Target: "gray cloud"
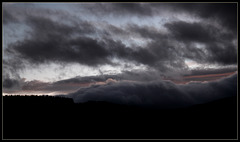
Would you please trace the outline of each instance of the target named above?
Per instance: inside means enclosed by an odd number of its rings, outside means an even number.
[[[77,5],[77,7],[85,8],[85,10],[89,10],[93,13],[91,14],[104,15],[108,15],[121,16],[125,15],[129,16],[136,15],[140,17],[146,16],[150,17],[162,13],[170,13],[168,14],[177,13],[188,13],[205,19],[216,20],[222,24],[226,26],[233,32],[236,33],[237,25],[237,4],[235,3],[100,3],[94,4]]]
[[[102,75],[98,76],[94,76],[80,77],[71,78],[71,79],[62,80],[55,82],[55,84],[59,84],[72,83],[92,83],[96,82],[105,81],[109,78],[113,78],[116,79],[118,78],[117,75]]]
[[[143,64],[150,70],[157,70],[158,72],[155,77],[163,73],[168,74],[172,72],[183,74],[189,70],[185,63],[185,59],[190,59],[199,63],[214,64],[225,66],[226,65],[237,65],[237,48],[233,41],[236,40],[236,4],[208,4],[184,3],[185,4],[176,3],[102,3],[96,4],[78,4],[77,8],[91,11],[90,16],[95,14],[104,16],[113,15],[109,20],[114,20],[116,14],[121,17],[130,16],[138,16],[138,18],[147,17],[153,17],[163,13],[167,16],[176,13],[183,13],[199,19],[199,22],[179,21],[170,21],[163,26],[167,32],[163,32],[156,27],[145,25],[141,26],[134,23],[127,23],[126,25],[118,26],[106,21],[99,25],[91,21],[85,21],[73,14],[60,10],[50,10],[46,8],[26,9],[17,7],[11,8],[5,8],[3,12],[3,20],[4,24],[21,22],[30,28],[30,32],[26,33],[27,37],[10,44],[5,48],[5,55],[9,58],[4,58],[3,64],[4,68],[4,72],[10,72],[16,75],[19,70],[23,70],[26,64],[31,65],[47,64],[52,62],[65,65],[68,64],[77,63],[93,67],[97,67],[108,64],[114,66],[113,58],[117,58],[121,62],[129,62],[136,65]],[[126,44],[126,41],[140,37],[144,40],[149,40],[144,44],[140,45],[130,44]],[[134,71],[123,74],[127,78],[136,78],[137,74]],[[5,82],[5,87],[9,86],[9,82]],[[146,72],[146,76],[154,80],[154,77],[149,77]],[[196,47],[200,43],[203,47]],[[15,19],[22,19],[20,22]],[[17,79],[13,77],[10,79]],[[118,40],[114,36],[119,38]],[[66,18],[63,20],[59,19]]]
[[[94,28],[91,24],[84,22],[83,23],[84,28],[82,29],[75,30],[76,27],[73,27],[62,24],[59,24],[49,19],[40,17],[31,17],[28,21],[33,30],[31,38],[20,41],[11,45],[6,49],[6,53],[8,53],[29,61],[36,64],[49,62],[78,63],[93,66],[104,64],[112,64],[111,59],[112,57],[116,57],[123,60],[127,60],[132,61],[136,63],[141,63],[152,67],[157,65],[160,70],[166,68],[166,63],[162,63],[165,61],[171,62],[173,64],[174,59],[178,58],[178,62],[182,60],[174,54],[176,53],[171,51],[172,46],[166,38],[147,44],[148,48],[139,48],[135,50],[130,47],[128,47],[120,41],[115,41],[109,37],[101,39],[96,39],[85,36],[84,37],[84,33],[94,33],[95,30],[88,30]],[[71,37],[72,34],[79,34],[79,36]],[[179,62],[175,65],[179,66],[184,64]],[[152,31],[147,31],[147,29],[142,29],[149,33]],[[141,30],[139,26],[138,29]]]
[[[187,42],[185,46],[186,57],[191,57],[191,53],[196,58],[195,54],[199,54],[199,50],[195,48],[195,51],[187,52],[189,42],[200,42],[208,45],[210,52],[213,50],[208,44],[215,44],[217,42],[236,39],[236,37],[231,34],[223,34],[213,25],[208,25],[202,22],[198,23],[190,23],[182,21],[178,21],[165,24],[166,28],[168,28],[171,33],[170,35],[164,34],[157,30],[148,26],[140,26],[132,24],[125,29],[119,28],[112,25],[107,26],[110,29],[104,29],[106,33],[120,33],[124,35],[131,34],[137,34],[146,39],[151,39],[152,43],[148,43],[147,47],[151,47],[147,50],[141,48],[137,51],[133,51],[120,42],[113,41],[111,38],[112,35],[101,35],[105,36],[111,40],[103,40],[107,45],[98,43],[99,39],[93,38],[91,39],[86,36],[93,35],[101,31],[91,23],[77,19],[77,23],[75,18],[71,21],[71,26],[54,21],[49,18],[38,16],[29,16],[26,18],[26,22],[32,29],[32,38],[16,43],[13,48],[18,52],[23,55],[23,58],[28,58],[38,62],[43,62],[44,59],[71,62],[78,62],[84,64],[94,65],[104,63],[102,62],[110,63],[106,58],[110,56],[116,55],[121,58],[131,58],[138,62],[149,65],[150,63],[155,64],[156,60],[163,59],[169,59],[168,55],[174,57],[180,57],[179,53],[171,54],[172,50],[179,52],[176,46],[169,43],[176,40],[180,42]],[[94,4],[90,6],[103,7],[117,7],[140,12],[141,7],[157,7],[150,4],[141,4],[132,3],[128,4],[124,3],[120,4]],[[180,10],[186,5],[168,4],[167,7],[173,7]],[[236,63],[234,55],[230,61],[220,61],[220,63]],[[89,54],[93,59],[88,64],[84,56]],[[229,45],[229,54],[234,54],[235,52],[233,46]],[[222,56],[222,52],[215,56],[207,59],[218,60],[218,56]],[[36,54],[28,47],[36,47],[35,53],[39,53],[38,56],[30,56]],[[106,46],[110,47],[114,46],[117,47],[108,53]],[[190,6],[200,7],[200,9],[204,9],[203,5],[193,4]],[[62,53],[52,54],[60,48]],[[92,49],[99,53],[99,57],[95,55]],[[71,51],[65,50],[70,47],[71,48],[76,48]],[[81,45],[89,47],[87,48],[82,48]],[[73,59],[70,59],[66,56],[72,56]],[[61,55],[66,51],[65,57]],[[158,53],[157,57],[152,53]],[[82,52],[82,55],[75,56]],[[158,3],[157,5],[161,6],[163,5]],[[218,51],[219,47],[215,46]],[[47,49],[48,53],[44,53]],[[145,56],[145,60],[141,58]],[[76,35],[75,39],[72,38]],[[214,15],[220,15],[219,13]],[[79,41],[85,41],[83,43]],[[230,43],[224,43],[224,45]],[[213,53],[207,53],[212,55]],[[156,50],[160,51],[155,52]],[[61,58],[57,57],[61,56]]]
[[[225,43],[224,45],[224,41],[222,45],[217,45],[219,44],[214,43],[207,45],[208,50],[209,48],[210,54],[207,58],[207,61],[210,62],[217,63],[225,65],[233,64],[237,64],[237,50],[236,46],[231,43]]]
[[[234,46],[232,42],[229,41],[232,41],[237,38],[231,34],[221,32],[220,29],[215,26],[210,26],[203,23],[189,23],[181,21],[177,21],[179,22],[168,23],[165,25],[170,31],[172,36],[175,38],[179,41],[184,43],[187,50],[184,50],[184,52],[183,56],[195,60],[199,62],[211,63],[216,64],[236,64],[237,62],[237,49],[235,45]],[[194,44],[191,43],[203,44],[206,47],[200,48],[196,48]]]
[[[22,87],[25,81],[25,79],[21,78],[18,76],[10,76],[10,73],[3,73],[2,82],[3,86],[2,87],[3,92],[15,91],[19,91],[22,90]],[[13,75],[15,75],[14,73]]]
[[[134,15],[142,17],[143,16],[152,16],[153,12],[151,8],[149,8],[147,4],[141,3],[94,3],[92,4],[83,4],[76,5],[78,9],[79,8],[83,8],[89,12],[98,16],[106,16],[104,15],[113,16],[130,16]]]
[[[70,93],[67,97],[73,98],[75,103],[90,101],[106,101],[115,103],[136,105],[145,106],[149,107],[172,108],[188,106],[195,104],[205,103],[213,100],[222,98],[236,95],[237,89],[237,76],[236,74],[228,78],[223,79],[219,81],[207,83],[193,83],[185,85],[176,85],[170,82],[160,80],[148,83],[139,83],[127,82],[113,83],[109,83],[105,85],[95,85],[88,88],[84,88],[74,93]]]
[[[6,88],[14,88],[15,86],[19,86],[19,84],[18,80],[12,79],[8,79],[10,78],[3,80],[3,87]]]
[[[105,82],[109,79],[112,79],[118,81],[122,81],[126,80],[131,81],[136,81],[147,82],[155,80],[160,80],[163,76],[163,74],[161,74],[157,71],[152,71],[150,70],[146,71],[136,70],[133,70],[129,71],[125,71],[119,74],[111,75],[105,75],[87,76],[83,77],[79,76],[77,76],[73,78],[57,81],[52,84],[60,85],[63,84],[80,83],[90,83]]]
[[[19,21],[12,15],[12,14],[7,11],[8,10],[3,9],[3,18],[4,16],[3,20],[3,24],[15,23]]]
[[[215,40],[213,35],[216,33],[212,33],[212,31],[214,27],[209,26],[205,25],[202,23],[189,23],[182,21],[178,21],[176,22],[169,23],[165,25],[171,32],[173,35],[177,40],[185,42],[185,41],[190,42],[205,42],[203,43],[209,42]]]
[[[215,3],[210,3],[208,4],[199,4],[196,9],[191,9],[197,14],[202,17],[205,18],[211,19],[212,18],[217,18],[215,19],[221,22],[221,24],[222,24],[227,27],[234,33],[236,34],[237,28],[237,4],[235,3],[221,3],[213,4]]]
[[[201,75],[216,74],[221,74],[226,73],[233,72],[237,71],[237,67],[225,67],[227,68],[217,69],[195,69],[191,70],[191,75]]]
[[[63,24],[60,24],[51,20],[47,18],[39,17],[30,17],[28,20],[29,25],[31,26],[33,31],[32,33],[32,38],[23,40],[11,45],[6,50],[7,53],[15,54],[23,59],[27,60],[33,63],[58,62],[75,62],[89,65],[106,64],[110,62],[106,58],[109,52],[97,40],[88,37],[82,36],[82,34],[91,32],[91,25],[85,22],[77,26],[81,26],[78,28],[74,27]],[[69,37],[73,34],[79,34],[79,36],[73,38]]]

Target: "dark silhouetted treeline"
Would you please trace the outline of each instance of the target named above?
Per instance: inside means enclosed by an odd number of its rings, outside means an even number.
[[[73,103],[72,99],[61,97],[39,96],[3,96],[3,138],[6,139],[236,139],[237,135],[237,96],[219,100],[205,104],[198,105],[187,108],[166,110],[162,109],[141,108],[132,106],[121,105],[103,102],[89,102],[77,104]]]
[[[23,102],[21,103],[34,104],[72,104],[73,102],[74,101],[70,98],[62,97],[49,96],[45,95],[40,96],[34,95],[7,95],[9,96],[4,96],[4,101],[9,102],[13,103],[12,104],[16,103],[17,104]]]

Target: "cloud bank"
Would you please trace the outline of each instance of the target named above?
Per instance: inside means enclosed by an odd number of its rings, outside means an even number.
[[[171,82],[162,80],[151,82],[146,83],[140,82],[119,82],[115,83],[111,82],[104,85],[94,85],[90,87],[81,89],[74,93],[70,93],[67,97],[73,98],[74,102],[78,103],[90,101],[104,101],[121,104],[133,105],[149,107],[168,108],[176,108],[190,106],[195,104],[199,104],[204,103],[218,99],[226,97],[235,96],[237,91],[237,73],[229,77],[218,81],[206,83],[192,83],[185,85],[177,85]]]

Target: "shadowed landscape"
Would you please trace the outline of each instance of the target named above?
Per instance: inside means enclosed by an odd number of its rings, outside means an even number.
[[[237,135],[237,98],[236,96],[218,100],[209,103],[197,105],[191,107],[178,109],[157,109],[147,108],[125,105],[121,105],[104,102],[91,101],[84,103],[73,103],[72,99],[60,97],[42,96],[3,96],[3,138],[6,139],[236,139]]]

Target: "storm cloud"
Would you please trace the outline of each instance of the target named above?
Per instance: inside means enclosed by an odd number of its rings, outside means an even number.
[[[104,100],[118,103],[151,104],[155,105],[168,103],[180,106],[207,101],[207,94],[210,100],[226,96],[219,91],[213,92],[225,86],[220,82],[226,82],[226,87],[230,80],[235,83],[234,79],[228,79],[205,84],[191,84],[190,81],[213,81],[229,75],[237,71],[237,3],[96,3],[56,4],[50,5],[42,3],[24,3],[20,4],[3,3],[3,10],[3,87],[5,91],[22,90],[31,90],[55,92],[55,91],[67,93],[81,89],[77,92],[69,95],[77,102],[92,100]],[[177,81],[190,83],[185,85],[176,85]],[[204,90],[210,90],[202,93],[206,95],[200,97],[200,93]],[[232,91],[229,87],[221,92]],[[36,75],[33,70],[42,72]],[[49,68],[52,72],[43,72]],[[218,96],[212,96],[217,93],[221,94]],[[57,70],[54,66],[61,66]],[[53,77],[57,73],[62,75]],[[193,78],[198,75],[202,78]],[[200,75],[212,75],[205,77]],[[216,78],[214,74],[220,74]]]
[[[222,45],[217,44],[223,40],[232,40],[237,37],[230,34],[232,33],[222,33],[218,31],[220,30],[215,24],[207,24],[203,21],[196,23],[191,23],[183,21],[175,21],[166,23],[165,27],[169,30],[170,34],[160,34],[162,32],[148,26],[144,26],[132,25],[121,28],[111,25],[111,29],[102,29],[102,31],[95,25],[91,22],[79,19],[69,20],[70,24],[63,24],[46,17],[32,15],[28,15],[25,20],[26,24],[31,28],[31,38],[25,39],[10,45],[8,50],[15,52],[19,56],[34,63],[43,63],[52,61],[70,63],[75,62],[92,66],[103,64],[111,64],[111,58],[117,56],[117,58],[131,60],[148,65],[153,66],[160,65],[155,62],[159,61],[164,64],[168,64],[168,62],[164,63],[165,60],[173,59],[174,61],[181,60],[181,52],[176,45],[170,44],[173,42],[183,42],[185,45],[184,56],[197,60],[201,60],[205,58],[215,63],[232,64],[236,64],[236,46],[228,42],[221,42]],[[132,47],[129,47],[120,40],[111,39],[111,33],[115,33],[116,30],[126,34],[135,35],[137,34],[146,39],[150,39],[151,41],[141,48],[135,47],[136,50],[132,50]],[[133,3],[129,4],[99,4],[90,5],[92,6],[108,8],[112,11],[119,12],[118,9],[122,9],[128,14],[129,14],[137,10],[139,15],[145,15],[142,13],[148,13],[147,16],[154,16],[149,12],[140,12],[146,5],[146,9],[150,9],[151,5],[147,4],[137,4]],[[202,52],[202,55],[191,58],[191,54],[200,54],[201,50],[193,50],[189,51],[188,45],[195,42],[205,44],[207,53]],[[197,4],[196,6],[205,9],[211,8],[213,6],[207,6],[203,7]],[[194,13],[205,17],[204,14],[198,12],[203,10],[199,10]],[[216,15],[218,19],[222,13],[220,12],[211,15]],[[181,9],[181,6],[175,5],[176,9]],[[11,14],[5,10],[6,17]],[[97,33],[101,38],[95,38]],[[225,12],[222,16],[227,17]],[[161,6],[163,5],[158,3],[157,5]],[[221,56],[225,56],[227,57],[219,58]],[[148,11],[152,10],[144,10]]]
[[[208,102],[213,100],[236,95],[237,89],[237,76],[236,74],[232,76],[215,82],[207,83],[192,83],[185,85],[177,85],[171,82],[165,81],[160,80],[149,83],[128,82],[110,83],[103,85],[94,85],[88,88],[84,88],[74,93],[69,94],[67,97],[73,98],[76,103],[84,102],[89,101],[104,101],[116,103],[120,104],[137,105],[149,107],[170,108],[184,107]]]
[[[6,88],[12,88],[16,86],[19,86],[19,82],[17,80],[13,79],[6,78],[8,79],[3,80],[3,87]]]

